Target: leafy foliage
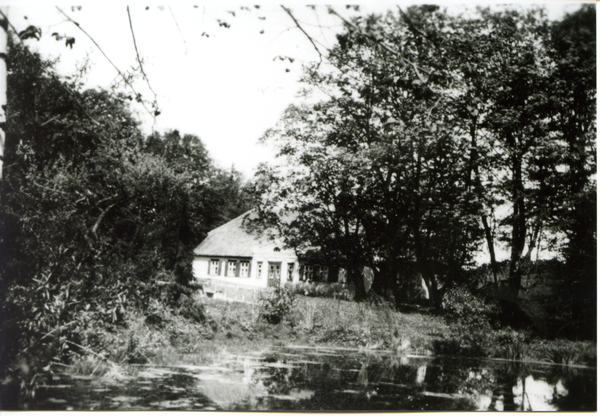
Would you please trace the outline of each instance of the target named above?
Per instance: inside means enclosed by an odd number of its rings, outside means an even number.
[[[369,265],[376,273],[373,289],[383,295],[393,294],[409,279],[419,275],[425,280],[433,304],[440,307],[445,291],[468,278],[466,272],[482,242],[487,242],[494,283],[506,287],[503,318],[508,325],[518,321],[517,300],[521,295],[523,276],[537,250],[563,250],[574,271],[566,288],[572,299],[574,319],[583,323],[586,307],[596,303],[588,293],[595,293],[595,118],[595,19],[593,7],[586,7],[555,24],[550,24],[541,9],[493,11],[484,7],[469,17],[451,15],[437,7],[417,6],[380,16],[366,16],[347,21],[328,57],[328,65],[315,64],[304,71],[305,95],[317,90],[329,98],[317,104],[289,107],[279,124],[265,133],[264,140],[274,142],[289,167],[280,171],[265,166],[257,178],[263,223],[277,226],[289,245],[300,250],[318,246],[330,263],[353,270]],[[494,250],[498,243],[504,244],[511,251],[507,277],[502,282]],[[586,326],[593,325],[590,312]]]
[[[259,303],[262,315],[262,317],[268,322],[272,324],[277,324],[289,317],[293,307],[294,307],[294,294],[290,289],[284,286],[280,286],[275,288],[266,295],[260,294]]]
[[[147,310],[155,299],[162,299],[158,281],[180,288],[191,280],[192,250],[209,230],[246,211],[248,207],[234,198],[245,195],[241,175],[233,170],[226,172],[215,167],[199,137],[173,132],[144,138],[129,108],[127,97],[110,91],[94,90],[81,91],[77,77],[61,79],[53,70],[53,66],[22,44],[11,41],[9,57],[7,131],[0,211],[0,289],[2,294],[0,336],[4,341],[0,347],[1,378],[8,372],[30,384],[32,379],[39,381],[49,360],[65,362],[75,354],[89,354],[89,349],[80,335],[93,327],[123,325],[126,309],[132,306]],[[164,298],[166,306],[175,306],[182,292],[177,290]],[[203,313],[194,303],[185,313],[192,319],[202,319]],[[27,374],[18,371],[18,360],[27,362]]]
[[[445,295],[442,304],[444,311],[452,319],[456,320],[459,324],[476,327],[489,328],[491,323],[491,319],[496,318],[499,313],[498,305],[494,301],[490,302],[480,297],[475,295],[464,286],[456,286],[449,290]]]

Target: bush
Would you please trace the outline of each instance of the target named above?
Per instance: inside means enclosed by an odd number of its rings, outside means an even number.
[[[495,302],[487,301],[481,297],[474,294],[464,286],[458,286],[450,289],[444,296],[442,302],[442,306],[447,318],[454,321],[460,325],[464,325],[470,327],[485,328],[489,328],[491,319],[499,315],[500,311],[499,307]]]
[[[311,297],[322,297],[338,299],[352,301],[354,298],[354,294],[347,287],[343,287],[341,284],[301,282],[295,283],[286,282],[285,287],[293,293]]]
[[[197,301],[189,297],[182,293],[177,303],[178,307],[177,310],[180,315],[195,322],[200,323],[204,323],[206,319],[206,313],[203,305]]]
[[[288,287],[279,287],[270,292],[268,296],[259,295],[259,304],[261,308],[261,317],[271,324],[276,324],[289,317],[294,304],[294,295]]]

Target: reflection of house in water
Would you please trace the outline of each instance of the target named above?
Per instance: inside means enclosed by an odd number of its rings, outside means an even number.
[[[300,258],[294,249],[285,249],[283,241],[279,238],[269,238],[268,232],[257,234],[248,232],[244,226],[246,220],[256,214],[250,212],[242,215],[210,232],[205,240],[194,250],[193,273],[198,282],[202,283],[206,293],[210,296],[221,296],[236,300],[251,301],[258,290],[263,290],[269,287],[278,287],[286,283],[300,285],[304,288],[326,285],[333,290],[354,289],[348,284],[345,269],[334,267],[319,257],[314,250],[306,253]]]

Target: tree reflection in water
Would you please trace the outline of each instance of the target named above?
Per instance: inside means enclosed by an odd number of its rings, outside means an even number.
[[[83,380],[67,374],[56,375],[55,384],[41,388],[35,399],[21,408],[32,410],[142,410],[146,409],[299,411],[456,411],[464,410],[545,411],[551,410],[574,411],[596,411],[596,369],[450,358],[419,357],[380,352],[321,351],[295,348],[282,348],[265,356],[231,357],[223,360],[218,367],[177,366],[173,367],[131,366],[129,373],[121,381],[87,377]]]
[[[358,354],[323,354],[312,352],[301,354],[298,362],[288,355],[278,360],[280,368],[269,368],[259,371],[260,376],[269,392],[268,407],[272,410],[484,410],[510,411],[521,410],[545,411],[554,410],[596,410],[595,384],[595,372],[589,370],[556,374],[550,367],[473,360],[443,359],[370,353]],[[569,385],[575,383],[589,385],[576,401],[571,399]]]

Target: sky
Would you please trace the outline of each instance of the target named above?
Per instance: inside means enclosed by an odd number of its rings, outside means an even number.
[[[276,124],[287,106],[301,101],[298,95],[303,65],[320,59],[313,46],[281,7],[273,2],[261,3],[260,8],[241,2],[164,2],[164,7],[153,1],[143,2],[129,2],[131,22],[140,57],[151,87],[155,93],[161,114],[154,119],[140,106],[133,106],[146,134],[155,131],[163,132],[173,129],[200,137],[218,166],[225,168],[234,167],[250,180],[258,163],[273,161],[274,150],[257,142],[265,131]],[[33,24],[42,29],[41,40],[27,40],[27,44],[47,58],[59,58],[56,68],[61,75],[75,74],[87,59],[90,65],[84,79],[85,88],[109,88],[119,77],[115,69],[92,41],[53,5],[26,0],[14,1],[0,0],[0,5],[8,5],[9,22],[19,31]],[[57,6],[88,33],[122,73],[138,66],[126,4],[112,2],[82,2],[80,8],[65,4]],[[317,4],[316,11],[298,2],[287,4],[301,23],[302,27],[325,47],[333,46],[336,32],[342,31],[341,21]],[[550,19],[559,19],[564,13],[576,10],[583,2],[558,0],[551,2],[529,2],[546,6]],[[376,1],[360,6],[360,13],[380,13],[396,7],[395,3]],[[150,101],[154,96],[144,79],[138,78],[133,83],[134,89]],[[335,2],[329,2],[342,15],[349,16],[357,12]],[[64,39],[57,41],[52,33],[76,38],[72,48],[66,46]],[[468,7],[440,2],[454,11]],[[401,2],[404,8],[416,2]],[[282,60],[277,57],[291,57],[295,61]]]

